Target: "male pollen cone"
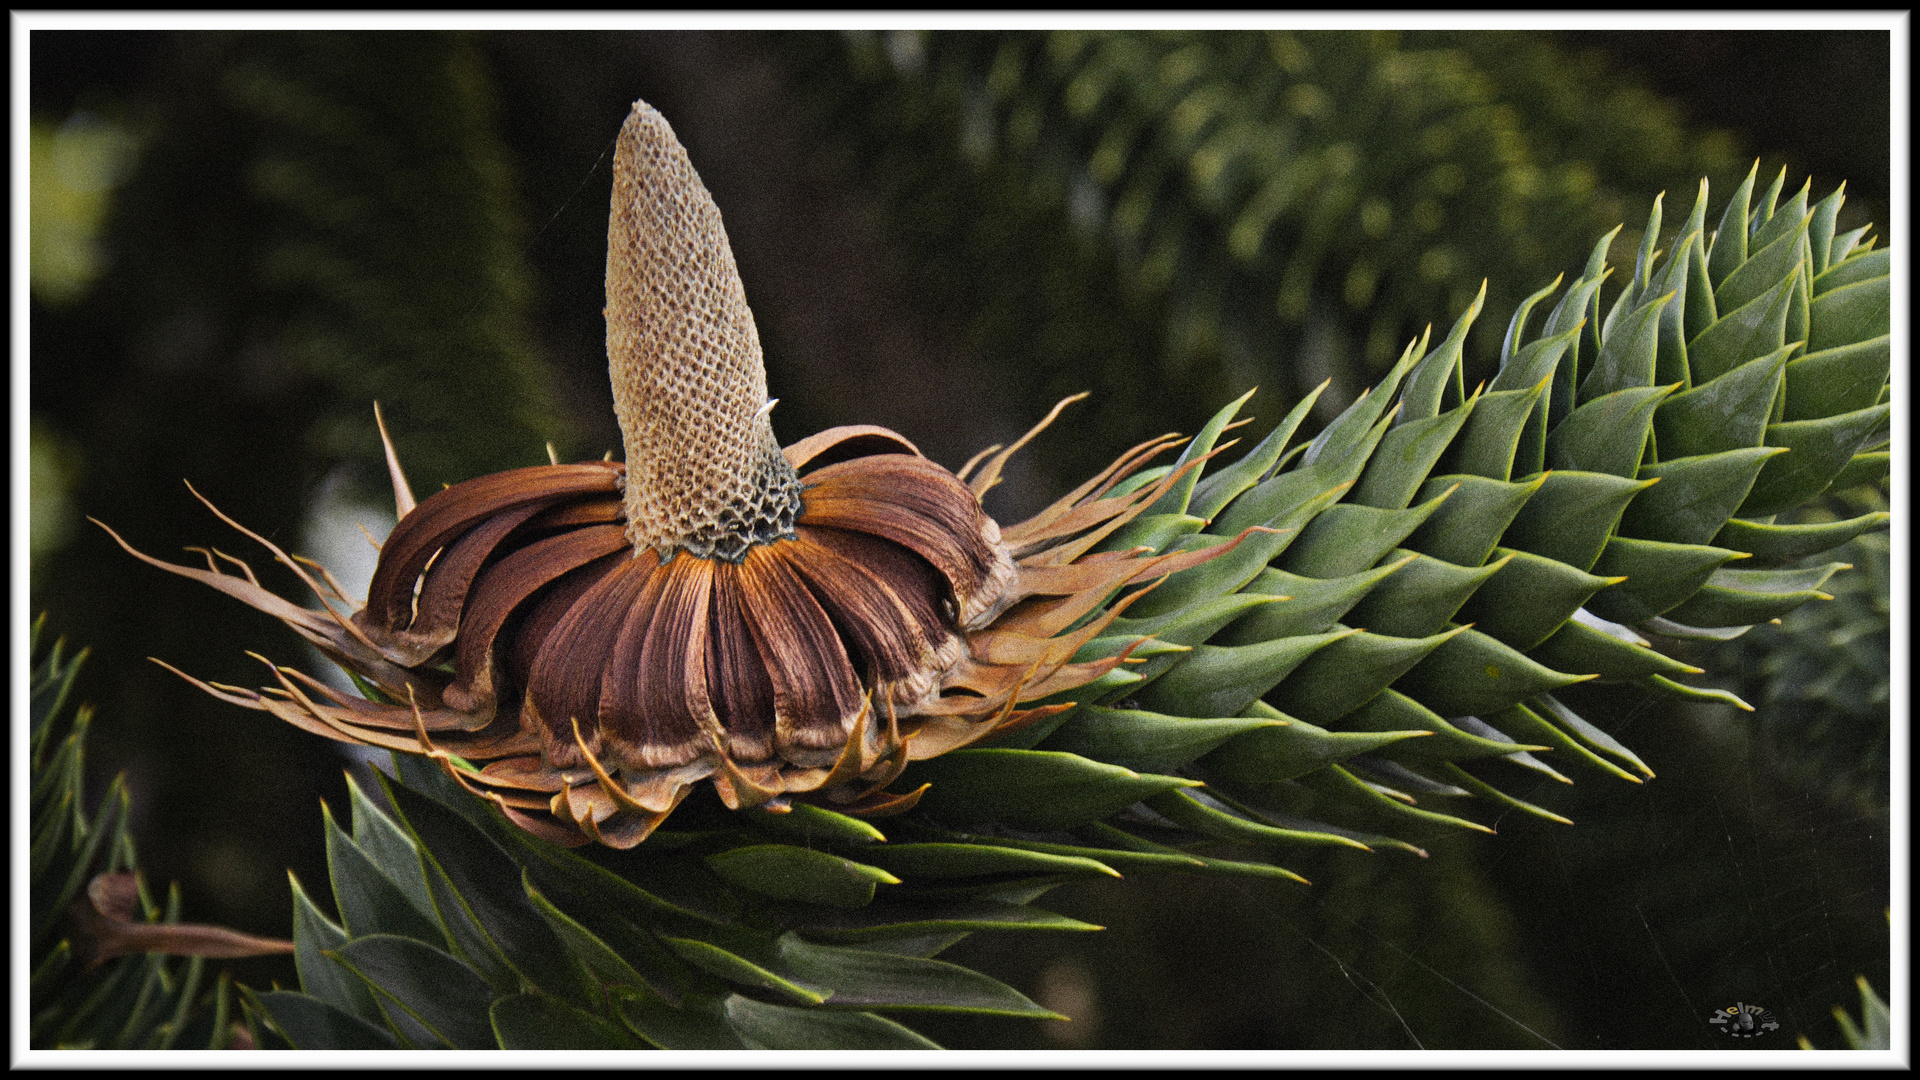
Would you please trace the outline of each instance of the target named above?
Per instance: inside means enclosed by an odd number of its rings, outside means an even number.
[[[271,663],[275,685],[256,691],[190,680],[213,694],[337,740],[430,755],[529,832],[565,844],[637,845],[704,779],[728,806],[782,810],[797,796],[857,815],[904,812],[920,795],[885,791],[905,765],[1035,721],[1069,705],[1019,706],[1085,685],[1124,661],[1125,654],[1079,664],[1071,661],[1151,581],[1208,559],[1226,548],[1167,555],[1090,551],[1200,463],[1117,496],[1108,493],[1177,438],[1145,442],[1032,519],[1002,531],[979,505],[1011,454],[1054,419],[1063,403],[1017,443],[951,474],[894,432],[868,424],[830,429],[781,450],[772,433],[760,345],[718,211],[664,117],[637,101],[619,134],[610,220],[606,308],[609,369],[626,461],[542,465],[466,480],[415,504],[389,441],[386,447],[400,521],[384,543],[366,603],[357,610],[323,569],[318,581],[280,548],[248,532],[307,582],[322,606],[307,610],[263,590],[242,563],[236,575],[206,553],[207,570],[137,558],[209,584],[279,618],[379,692],[367,701]]]

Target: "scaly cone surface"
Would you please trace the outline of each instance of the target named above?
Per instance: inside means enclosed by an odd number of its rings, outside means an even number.
[[[656,550],[664,561],[682,547],[696,555],[739,562],[749,545],[792,536],[801,501],[799,481],[772,434],[762,348],[719,212],[665,118],[644,101],[635,103],[621,130],[615,152],[606,270],[607,347],[615,405],[624,441],[627,467],[623,498],[629,536],[636,548]]]

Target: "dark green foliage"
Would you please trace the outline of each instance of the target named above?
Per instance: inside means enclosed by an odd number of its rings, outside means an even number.
[[[909,269],[929,304],[962,305],[975,357],[1036,400],[1092,387],[1095,403],[1079,423],[1118,446],[1140,431],[1136,394],[1177,382],[1198,402],[1220,402],[1254,380],[1285,402],[1331,374],[1342,398],[1384,369],[1396,347],[1441,309],[1463,307],[1488,277],[1495,310],[1512,308],[1526,283],[1545,280],[1646,191],[1735,176],[1740,163],[1724,140],[1682,132],[1669,106],[1588,61],[1574,62],[1538,34],[1331,32],[1245,33],[1082,31],[993,33],[899,31],[887,34],[787,35],[780,56],[826,132],[881,197],[903,249],[939,254]],[[1490,372],[1499,326],[1484,327],[1467,344],[1469,384]],[[1169,413],[1163,400],[1147,411],[1158,422],[1192,430],[1200,416]],[[1062,476],[1098,467],[1090,457],[1063,460]],[[1273,357],[1286,357],[1290,374],[1274,384]]]
[[[1857,982],[1861,1000],[1861,1017],[1857,1024],[1842,1006],[1835,1006],[1833,1012],[1849,1050],[1886,1050],[1891,1049],[1891,1022],[1889,1004],[1879,996],[1865,977],[1860,977]],[[1803,1036],[1800,1041],[1802,1049],[1814,1049]]]
[[[319,499],[352,500],[386,488],[371,403],[379,401],[423,498],[443,482],[545,460],[544,440],[568,444],[526,325],[525,232],[478,47],[461,34],[190,33],[141,35],[148,78],[121,99],[122,121],[141,136],[137,166],[117,192],[105,242],[112,259],[91,292],[67,308],[34,311],[32,415],[79,446],[83,467],[70,495],[78,513],[126,524],[157,551],[204,542],[210,517],[182,511],[186,480],[236,519],[313,555],[302,535]],[[286,909],[284,865],[320,857],[317,831],[283,853],[259,849],[253,820],[305,814],[338,779],[333,767],[303,767],[314,751],[299,733],[230,724],[232,712],[144,661],[152,653],[216,680],[252,678],[246,649],[271,649],[257,623],[231,618],[225,597],[156,585],[83,519],[66,548],[37,560],[35,606],[56,612],[100,660],[80,677],[102,714],[92,739],[99,758],[131,769],[143,784],[145,851],[155,875],[181,879],[219,921],[254,926]]]
[[[209,988],[203,958],[182,959],[153,953],[97,957],[99,942],[89,928],[92,907],[87,887],[99,875],[138,871],[128,824],[129,800],[123,777],[113,781],[98,807],[90,811],[82,787],[85,747],[93,709],[69,700],[75,677],[87,653],[68,654],[64,641],[45,641],[45,615],[32,628],[29,687],[31,822],[29,951],[24,964],[30,969],[29,1038],[33,1049],[225,1049],[235,1044],[237,1011],[229,978],[223,972]],[[139,877],[139,914],[148,922],[178,922],[181,899],[177,888],[170,890],[164,910],[154,903]]]
[[[1840,563],[1789,569],[1743,563],[1755,553],[1711,542],[1771,538],[1771,522],[1742,520],[1773,462],[1797,462],[1767,497],[1796,503],[1826,486],[1877,439],[1884,407],[1858,423],[1852,413],[1768,424],[1789,392],[1800,409],[1835,397],[1824,383],[1805,377],[1789,389],[1783,371],[1795,352],[1770,336],[1714,338],[1720,326],[1743,319],[1744,306],[1699,328],[1680,347],[1722,339],[1706,371],[1685,350],[1672,361],[1680,385],[1693,386],[1688,409],[1657,409],[1676,387],[1655,387],[1658,316],[1677,294],[1647,297],[1673,266],[1717,265],[1723,294],[1787,295],[1808,279],[1807,213],[1736,199],[1730,220],[1754,224],[1754,256],[1713,258],[1700,247],[1705,187],[1673,255],[1660,262],[1649,240],[1593,339],[1571,343],[1559,360],[1569,367],[1592,355],[1578,393],[1547,414],[1545,475],[1518,466],[1513,420],[1496,421],[1497,436],[1469,424],[1482,399],[1459,393],[1460,342],[1479,308],[1472,305],[1430,354],[1416,342],[1377,389],[1354,402],[1300,457],[1222,508],[1217,523],[1178,539],[1181,548],[1230,539],[1229,529],[1261,520],[1292,530],[1258,549],[1274,565],[1249,577],[1232,555],[1189,571],[1141,605],[1249,592],[1294,597],[1251,608],[1213,635],[1136,668],[1134,679],[1098,690],[1037,746],[1102,759],[1101,734],[1115,739],[1128,763],[1141,763],[1142,722],[1116,728],[1118,716],[1265,717],[1332,734],[1398,733],[1401,739],[1317,761],[1324,769],[1262,771],[1286,725],[1229,734],[1170,771],[1208,781],[1206,793],[1165,791],[1107,824],[1183,831],[1220,840],[1272,840],[1279,819],[1300,839],[1384,832],[1468,819],[1423,808],[1434,792],[1475,794],[1501,807],[1537,812],[1482,762],[1580,746],[1650,775],[1633,752],[1560,701],[1560,689],[1596,677],[1692,699],[1740,702],[1723,691],[1687,684],[1699,669],[1649,648],[1653,636],[1677,640],[1774,619],[1817,597]],[[1543,385],[1557,373],[1516,329],[1508,362],[1530,368],[1513,381]],[[1866,341],[1882,333],[1884,307],[1868,322],[1824,332],[1826,312],[1810,310],[1811,330]],[[1509,481],[1429,475],[1439,464],[1466,456]],[[1797,557],[1853,534],[1832,530],[1804,535]],[[931,815],[966,816],[956,793],[925,804]],[[1594,313],[1605,296],[1576,282],[1568,293]],[[1876,377],[1833,368],[1832,380]],[[1645,235],[1660,235],[1658,205]],[[940,786],[936,761],[920,771]],[[1540,334],[1564,333],[1550,317]],[[1590,265],[1604,265],[1605,241]]]
[[[634,852],[573,854],[529,838],[420,759],[395,759],[402,781],[383,785],[391,816],[355,790],[353,838],[330,826],[333,883],[346,926],[305,913],[301,948],[361,980],[359,989],[313,959],[302,969],[314,999],[260,998],[288,1039],[369,1038],[341,1012],[405,1045],[906,1046],[919,1038],[875,1012],[911,1009],[1047,1017],[1014,989],[930,957],[975,930],[1092,928],[1024,906],[1061,881],[1162,868],[1305,881],[1288,867],[1321,848],[1416,847],[1451,829],[1490,831],[1470,805],[1566,824],[1566,817],[1507,790],[1522,776],[1565,778],[1536,753],[1619,776],[1653,775],[1639,755],[1563,701],[1565,688],[1599,677],[1695,700],[1739,700],[1683,681],[1700,670],[1647,647],[1652,635],[1684,640],[1729,624],[1770,620],[1812,599],[1839,567],[1733,569],[1754,553],[1702,542],[1764,533],[1769,523],[1729,524],[1763,462],[1803,455],[1801,487],[1829,484],[1876,429],[1857,425],[1813,456],[1761,424],[1749,444],[1661,460],[1655,445],[1654,323],[1666,295],[1600,327],[1586,381],[1608,380],[1549,427],[1546,451],[1604,469],[1540,474],[1513,466],[1520,444],[1467,427],[1480,399],[1458,393],[1459,349],[1477,304],[1430,354],[1416,342],[1379,388],[1352,404],[1295,460],[1273,445],[1274,475],[1235,481],[1220,521],[1246,499],[1288,539],[1194,568],[1087,655],[1134,645],[1136,633],[1164,635],[1136,669],[1076,692],[1076,708],[997,747],[960,750],[911,766],[901,783],[929,788],[916,810],[875,830],[814,807],[793,815],[722,812],[704,794]],[[1774,392],[1723,394],[1716,414],[1669,413],[1668,443],[1687,443],[1694,424],[1740,424],[1786,391],[1780,345],[1763,335],[1720,357],[1717,377],[1675,361],[1681,382],[1709,392],[1721,380],[1770,379]],[[1488,469],[1516,481],[1429,477],[1469,430]],[[1232,538],[1199,524],[1137,533],[1134,540],[1181,549]],[[1443,529],[1422,528],[1470,480],[1490,496]],[[1627,312],[1664,270],[1643,252],[1644,267],[1613,302]],[[1771,267],[1780,285],[1754,285],[1769,295],[1805,279],[1806,260]],[[1179,521],[1205,480],[1153,510]],[[1202,430],[1203,450],[1239,409],[1234,402]],[[1726,264],[1722,288],[1755,276],[1738,260]],[[1521,330],[1510,362],[1537,365]],[[1467,611],[1487,615],[1487,631],[1453,621]],[[1839,335],[1869,338],[1885,331],[1876,321]],[[1697,230],[1672,258],[1697,259]],[[1806,219],[1760,250],[1802,237]],[[1461,563],[1418,550],[1437,543]],[[377,931],[412,924],[415,939]]]
[[[1698,662],[1723,676],[1725,684],[1760,707],[1758,718],[1774,764],[1798,783],[1864,815],[1884,819],[1889,799],[1890,647],[1889,575],[1891,560],[1889,535],[1875,527],[1884,520],[1885,495],[1874,488],[1856,488],[1832,495],[1799,515],[1799,528],[1811,530],[1845,525],[1842,536],[1862,528],[1876,528],[1808,561],[1835,561],[1852,565],[1817,587],[1833,598],[1801,606],[1781,618],[1779,625],[1758,625],[1736,639],[1698,651]],[[1788,552],[1786,566],[1797,560]]]
[[[886,58],[872,39],[795,35],[783,45],[840,126],[836,145],[882,193],[903,236],[950,255],[910,272],[975,334],[976,359],[1034,398],[1095,387],[1094,412],[1050,467],[1064,477],[1100,466],[1137,426],[1218,431],[1235,411],[1206,411],[1261,378],[1265,416],[1327,373],[1382,367],[1425,317],[1465,309],[1490,272],[1486,318],[1463,317],[1308,445],[1293,440],[1309,407],[1346,405],[1359,376],[1313,393],[1242,461],[1210,470],[1121,541],[1189,550],[1261,524],[1278,529],[1164,585],[1086,653],[1113,652],[1150,633],[1139,664],[1080,695],[1081,707],[1002,744],[921,764],[909,780],[934,783],[915,816],[869,824],[816,808],[736,816],[693,802],[634,854],[564,853],[525,838],[422,764],[407,762],[390,795],[351,789],[351,830],[325,821],[335,923],[295,885],[300,992],[250,994],[260,1042],[307,1046],[924,1046],[891,1018],[911,1010],[1038,1018],[1047,1012],[994,980],[930,958],[974,930],[1095,929],[1028,903],[1051,885],[1168,870],[1291,891],[1303,873],[1320,883],[1320,939],[1357,963],[1327,976],[1348,999],[1297,999],[1296,1010],[1358,1013],[1355,1040],[1383,1046],[1400,1031],[1364,976],[1401,963],[1380,940],[1348,932],[1371,919],[1422,926],[1437,969],[1508,988],[1499,902],[1466,870],[1423,892],[1363,847],[1412,849],[1513,811],[1557,818],[1518,777],[1652,774],[1563,684],[1589,674],[1699,699],[1727,699],[1665,653],[1785,604],[1834,593],[1783,618],[1824,621],[1849,654],[1847,679],[1802,679],[1831,661],[1783,648],[1765,662],[1774,689],[1813,687],[1794,725],[1867,775],[1885,763],[1884,727],[1856,724],[1886,657],[1859,570],[1819,582],[1735,577],[1839,560],[1870,568],[1886,518],[1855,506],[1851,523],[1794,520],[1793,506],[1885,475],[1887,257],[1836,224],[1840,204],[1743,190],[1711,231],[1703,194],[1684,224],[1622,233],[1618,266],[1603,243],[1582,273],[1498,318],[1621,214],[1619,195],[1726,168],[1724,152],[1524,35],[1320,35],[1294,54],[1275,36],[958,35],[925,39],[915,62]],[[437,36],[404,43],[443,67],[344,59],[327,42],[210,48],[193,72],[237,72],[175,123],[165,175],[194,174],[205,193],[135,189],[134,219],[186,204],[222,231],[205,250],[265,252],[239,324],[277,349],[267,373],[296,373],[237,434],[261,475],[297,477],[281,491],[217,500],[247,523],[290,529],[302,488],[335,459],[375,460],[363,400],[381,396],[417,481],[538,460],[540,396],[513,324],[515,245],[469,51]],[[218,434],[233,413],[218,358],[195,361],[180,389],[155,376],[140,384],[181,427]],[[158,499],[128,461],[201,477],[157,431],[97,462],[95,504]],[[379,185],[426,176],[453,221],[389,216]],[[1333,181],[1280,200],[1287,163],[1233,150],[1255,129]],[[108,295],[132,297],[174,238],[159,236]],[[127,304],[136,330],[190,304],[171,294]],[[1762,625],[1729,648],[1803,640]],[[180,615],[139,647],[216,620]],[[251,756],[232,776],[278,776],[272,757]],[[182,267],[220,266],[189,245]]]
[[[297,892],[296,939],[304,994],[280,992],[250,999],[265,1019],[297,1049],[348,1045],[471,1048],[912,1048],[932,1045],[876,1011],[938,1011],[1036,1017],[1053,1016],[1008,986],[931,956],[976,929],[1095,929],[1024,905],[1062,879],[1115,872],[1091,857],[950,841],[922,826],[887,845],[868,827],[836,827],[829,810],[804,810],[820,827],[808,848],[781,843],[790,822],[761,825],[772,816],[690,805],[642,851],[621,855],[569,852],[523,834],[427,762],[396,758],[399,780],[382,780],[378,799],[352,786],[352,836],[329,824],[332,884],[344,921],[336,924]],[[860,858],[870,849],[914,884]]]

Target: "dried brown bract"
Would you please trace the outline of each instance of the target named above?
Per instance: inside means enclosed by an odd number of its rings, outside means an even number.
[[[718,213],[663,117],[637,102],[619,138],[608,264],[608,356],[627,460],[523,468],[455,484],[416,505],[388,442],[399,523],[385,542],[367,600],[358,610],[330,578],[248,532],[308,583],[323,606],[307,610],[267,592],[239,560],[206,552],[206,570],[137,558],[216,587],[280,619],[380,693],[374,701],[345,694],[295,670],[269,664],[276,684],[259,691],[195,682],[212,694],[333,739],[434,756],[526,830],[559,842],[630,847],[645,838],[700,781],[710,782],[728,807],[784,808],[796,796],[857,815],[903,812],[920,794],[886,791],[905,766],[1068,708],[1030,704],[1085,685],[1124,661],[1125,654],[1077,664],[1072,657],[1153,581],[1219,553],[1090,552],[1195,466],[1115,495],[1116,486],[1178,440],[1170,436],[1143,444],[1030,520],[1002,530],[979,505],[1011,454],[1059,414],[1059,406],[1022,440],[956,475],[927,459],[901,435],[873,426],[836,427],[782,449],[773,441],[760,347]]]

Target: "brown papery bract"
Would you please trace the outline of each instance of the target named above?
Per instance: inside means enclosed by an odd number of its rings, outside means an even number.
[[[956,477],[888,429],[865,425],[831,429],[780,450],[773,440],[759,341],[717,209],[663,116],[636,101],[617,142],[607,268],[607,356],[626,460],[523,468],[465,481],[416,504],[376,406],[399,522],[385,543],[363,607],[264,538],[248,532],[311,586],[322,607],[305,610],[264,590],[243,563],[208,553],[205,571],[134,554],[150,564],[202,581],[276,617],[379,693],[357,698],[293,670],[272,666],[274,684],[257,691],[192,681],[223,700],[269,712],[322,737],[432,756],[526,830],[561,843],[639,844],[698,783],[709,782],[727,807],[781,810],[800,797],[855,815],[905,812],[920,793],[886,791],[906,766],[1069,708],[1056,699],[1116,668],[1127,654],[1074,664],[1074,656],[1153,581],[1231,547],[1159,556],[1093,550],[1200,466],[1199,459],[1120,496],[1108,493],[1178,439],[1170,436],[1141,445],[1032,519],[1003,531],[979,503],[1013,454],[1055,419],[1071,397],[1014,444],[981,454]]]

